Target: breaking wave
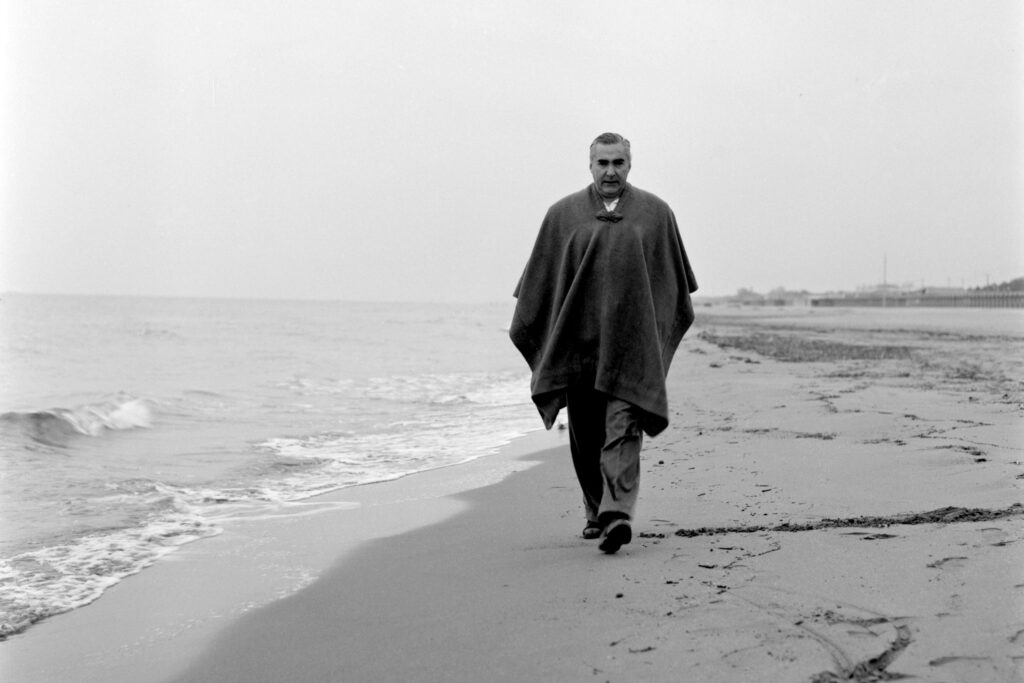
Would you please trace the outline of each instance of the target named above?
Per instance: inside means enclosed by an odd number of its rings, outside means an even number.
[[[37,411],[21,412],[14,411],[0,414],[0,421],[8,430],[19,431],[33,440],[50,445],[64,446],[72,439],[80,436],[99,437],[109,430],[122,430],[151,427],[154,411],[144,399],[123,395],[97,403],[83,405],[73,408],[55,408]]]

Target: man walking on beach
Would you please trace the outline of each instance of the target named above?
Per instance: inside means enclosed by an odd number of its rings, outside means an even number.
[[[671,209],[664,201],[627,183],[631,162],[630,142],[614,132],[597,136],[590,148],[591,185],[556,202],[548,211],[516,291],[517,303],[509,335],[532,369],[531,394],[548,430],[562,407],[567,407],[573,464],[582,489],[586,519],[584,538],[601,538],[600,550],[612,554],[632,539],[631,523],[637,498],[643,432],[653,437],[669,424],[665,380],[673,354],[694,317],[690,294],[698,289]]]

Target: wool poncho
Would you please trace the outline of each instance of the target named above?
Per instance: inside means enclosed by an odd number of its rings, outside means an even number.
[[[570,387],[591,388],[631,403],[642,410],[641,427],[652,436],[662,431],[669,423],[665,380],[673,355],[694,318],[690,294],[698,289],[670,207],[656,196],[627,184],[614,211],[607,212],[594,185],[561,199],[548,210],[532,252],[514,293],[517,300],[509,336],[532,370],[531,395],[548,430],[552,427]]]

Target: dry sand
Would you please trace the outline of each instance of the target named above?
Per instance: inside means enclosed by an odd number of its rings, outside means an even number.
[[[208,681],[870,681],[909,677],[923,681],[1021,681],[1024,659],[1024,518],[1021,514],[1024,314],[1016,310],[702,310],[669,375],[673,425],[645,446],[641,498],[633,542],[611,557],[579,537],[584,517],[565,445],[517,460],[511,454],[335,495],[322,503],[359,508],[270,520],[203,542],[111,591],[94,605],[48,621],[0,647],[8,667],[4,680]],[[565,440],[555,432],[527,442],[536,446]]]

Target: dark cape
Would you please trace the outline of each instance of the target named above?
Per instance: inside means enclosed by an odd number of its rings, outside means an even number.
[[[670,207],[656,196],[627,184],[614,212],[607,212],[593,184],[555,203],[547,212],[531,255],[513,296],[518,297],[509,335],[532,369],[531,394],[548,430],[566,403],[566,390],[572,387],[591,388],[631,403],[642,410],[641,428],[653,437],[668,425],[668,409],[665,380],[673,355],[694,318],[690,294],[698,289]]]

